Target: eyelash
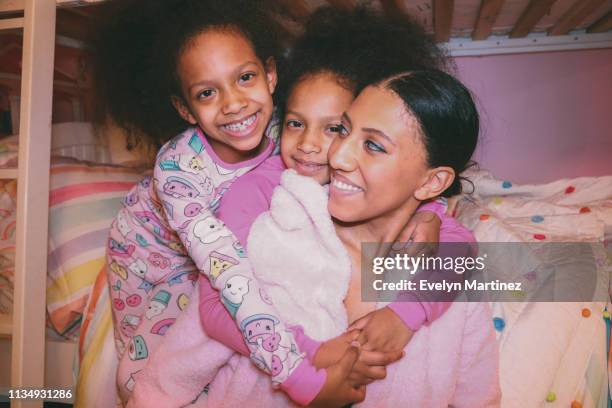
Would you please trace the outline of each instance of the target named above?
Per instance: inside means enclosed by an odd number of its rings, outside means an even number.
[[[304,125],[300,122],[296,120],[288,120],[286,123],[286,127],[289,128],[302,128],[303,126]]]
[[[254,73],[248,72],[250,73],[245,73],[240,76],[240,80],[246,82],[252,79],[257,75]],[[244,77],[247,77],[248,75],[248,79],[244,79]]]
[[[196,97],[200,100],[204,99],[208,99],[211,96],[214,91],[210,89],[206,89],[198,93]],[[203,94],[207,92],[211,92],[210,93],[209,95],[205,95]]]
[[[364,145],[368,150],[376,152],[385,153],[386,153],[386,151],[382,146],[372,141],[368,140],[364,142]]]

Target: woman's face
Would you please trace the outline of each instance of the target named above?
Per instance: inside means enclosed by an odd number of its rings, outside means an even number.
[[[306,77],[296,84],[288,98],[281,139],[281,155],[286,166],[297,171],[301,175],[312,177],[323,185],[329,182],[328,151],[331,143],[339,133],[341,128],[340,122],[342,114],[348,108],[354,97],[353,93],[340,85],[334,76],[324,73]]]
[[[331,172],[329,211],[334,218],[346,222],[358,222],[371,220],[383,217],[392,217],[408,206],[416,206],[415,193],[423,183],[427,175],[426,152],[418,123],[411,113],[407,111],[400,97],[388,90],[375,86],[370,86],[360,93],[342,117],[342,132],[332,143],[328,155]]]

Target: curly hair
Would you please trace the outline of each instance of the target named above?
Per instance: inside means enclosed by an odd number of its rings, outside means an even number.
[[[397,18],[390,17],[365,6],[359,6],[350,11],[331,7],[321,7],[314,12],[306,23],[304,35],[297,41],[279,70],[279,84],[276,94],[279,110],[284,114],[284,105],[293,88],[301,81],[309,76],[324,73],[332,74],[340,85],[356,94],[367,85],[373,84],[394,74],[411,70],[434,68],[447,69],[450,65],[443,51],[436,46],[435,42],[416,21],[404,16]]]
[[[176,112],[171,103],[171,95],[182,97],[176,70],[180,55],[192,39],[203,32],[213,29],[225,29],[236,30],[250,42],[256,54],[263,63],[271,57],[278,60],[281,54],[280,40],[282,31],[279,25],[266,11],[264,0],[115,0],[107,3],[93,35],[94,59],[94,95],[96,103],[96,117],[101,123],[109,118],[128,133],[128,147],[143,144],[156,149],[187,126]]]

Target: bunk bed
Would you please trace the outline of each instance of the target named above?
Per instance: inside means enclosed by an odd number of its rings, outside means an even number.
[[[104,243],[87,253],[91,256],[74,259],[59,250],[68,242],[80,239],[94,231],[70,229],[61,220],[82,220],[85,214],[65,211],[62,219],[57,210],[64,205],[85,207],[101,198],[108,201],[104,211],[94,211],[99,217],[89,223],[99,235],[125,191],[142,176],[143,168],[117,166],[116,162],[133,159],[117,159],[107,139],[94,137],[90,124],[78,123],[51,126],[54,74],[54,41],[56,37],[56,12],[58,8],[82,6],[96,1],[76,0],[0,0],[0,31],[23,27],[23,54],[18,144],[14,139],[0,141],[0,159],[17,168],[0,168],[0,216],[12,211],[13,220],[5,216],[0,222],[0,234],[15,226],[12,314],[0,314],[0,344],[10,342],[12,349],[0,348],[0,381],[7,380],[5,366],[10,358],[10,387],[62,388],[80,392],[76,406],[96,406],[98,396],[113,386],[114,356],[108,287],[101,269]],[[473,55],[612,47],[612,10],[602,1],[526,1],[519,2],[460,0],[453,16],[453,1],[431,0],[421,2],[382,0],[369,2],[391,14],[408,13],[423,22],[449,50],[452,55]],[[580,216],[581,228],[589,232],[581,238],[610,240],[612,231],[611,197],[584,195],[572,202],[562,201],[569,186],[590,191],[597,187],[612,191],[611,178],[564,180],[544,186],[515,186],[509,191],[507,181],[497,179],[486,172],[472,174],[476,181],[478,200],[459,200],[451,209],[461,221],[474,230],[479,240],[534,239],[549,232],[533,232],[533,214],[520,210],[536,200],[540,208],[564,220]],[[558,389],[555,399],[567,401],[580,397],[585,406],[601,406],[607,387],[597,364],[605,360],[606,349],[594,344],[589,355],[582,358],[588,364],[570,383],[562,383],[567,377],[546,377],[535,379],[527,399],[524,383],[510,383],[514,392],[507,406],[528,406],[547,387]],[[505,318],[506,330],[498,332],[503,351],[502,369],[518,361],[524,346],[524,334],[548,316],[533,317],[549,311],[498,305],[495,316]],[[579,343],[605,337],[603,326],[576,314],[573,320],[564,319],[581,337],[563,339],[567,347],[559,346],[551,356],[560,361],[564,354],[577,355]],[[49,294],[61,285],[57,265],[68,265],[63,271],[75,270],[87,262],[88,275],[83,287],[70,286],[62,295],[64,303]],[[292,32],[320,1],[280,1],[289,5],[289,14],[283,16],[288,30]],[[607,305],[600,303],[574,305],[578,312],[586,308],[600,314]],[[78,387],[72,378],[73,358],[77,354],[80,367]],[[328,0],[337,7],[353,7],[357,0]],[[12,401],[12,406],[42,406],[42,402]],[[85,198],[77,194],[84,185],[97,185]],[[13,199],[11,211],[1,207],[3,195]],[[490,229],[495,220],[511,229]],[[524,364],[519,371],[525,375],[536,371]],[[611,257],[602,261],[609,276]],[[564,359],[562,363],[569,367],[576,360]],[[54,327],[55,335],[48,335],[48,326]],[[74,342],[80,328],[80,343]],[[563,232],[568,236],[573,232],[566,228]],[[107,184],[107,190],[96,189]],[[566,313],[577,312],[567,307]]]

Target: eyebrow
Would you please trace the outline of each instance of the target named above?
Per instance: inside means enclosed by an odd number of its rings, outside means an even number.
[[[361,128],[361,130],[367,133],[372,133],[381,137],[385,139],[391,144],[396,147],[396,143],[387,135],[382,131],[374,128]],[[351,126],[352,124],[350,118],[346,112],[342,114],[342,118],[347,121]]]
[[[301,118],[305,117],[306,116],[297,111],[291,110],[287,110],[286,113],[286,115],[292,114]],[[338,117],[334,115],[332,116],[327,116],[322,118],[322,121],[326,122],[329,121],[337,120],[339,118]]]
[[[243,70],[246,66],[251,65],[257,65],[257,61],[248,61],[238,66],[234,71],[234,73],[238,73]],[[210,82],[206,80],[203,80],[190,85],[188,89],[190,90],[195,87],[203,85],[208,85]]]

